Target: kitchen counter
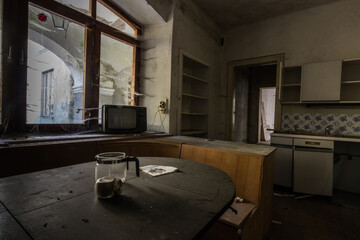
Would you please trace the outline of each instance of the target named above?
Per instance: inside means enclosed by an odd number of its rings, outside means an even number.
[[[337,136],[311,135],[300,133],[294,133],[280,132],[271,134],[273,142],[278,148],[275,154],[275,171],[274,176],[275,184],[287,187],[293,187],[294,172],[298,170],[297,164],[293,164],[295,162],[299,163],[299,161],[294,159],[294,150],[295,140],[297,144],[302,140],[311,142],[315,141],[321,143],[315,147],[322,146],[328,146],[327,149],[333,152],[333,157],[331,157],[333,164],[333,170],[328,170],[333,172],[333,180],[331,181],[333,184],[333,189],[360,194],[359,176],[360,164],[360,138],[358,137]],[[311,151],[306,157],[302,158],[301,164],[304,163],[311,165],[318,159],[324,159],[324,156],[316,157],[315,154],[322,154],[324,153]],[[305,154],[305,151],[298,151],[297,156],[298,158],[300,154]],[[320,172],[324,173],[324,167],[322,167]],[[308,173],[308,169],[302,172]]]
[[[270,146],[266,145],[254,144],[250,144],[239,142],[235,142],[216,140],[207,139],[199,138],[184,136],[173,136],[169,137],[157,138],[156,141],[163,141],[172,143],[185,144],[202,147],[209,148],[231,151],[254,154],[259,155],[266,156],[273,152],[277,148]]]
[[[328,136],[322,135],[316,135],[298,134],[280,133],[272,133],[271,136],[282,137],[302,138],[312,139],[323,140],[337,141],[348,142],[360,142],[360,137],[345,137],[347,136],[342,137],[329,135]]]

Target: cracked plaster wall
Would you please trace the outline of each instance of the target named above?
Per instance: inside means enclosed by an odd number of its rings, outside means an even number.
[[[209,138],[223,139],[225,128],[225,116],[223,122],[219,121],[221,114],[225,115],[225,107],[220,110],[221,106],[225,106],[226,98],[221,98],[221,90],[219,93],[220,83],[220,61],[221,51],[219,30],[211,20],[197,7],[191,1],[185,0],[173,0],[171,7],[171,11],[169,19],[166,23],[146,26],[143,29],[142,43],[141,72],[141,88],[140,92],[145,95],[140,98],[140,105],[147,107],[148,119],[148,129],[154,131],[158,130],[161,123],[159,116],[154,119],[159,102],[167,98],[169,99],[169,108],[170,112],[164,121],[165,131],[177,135],[179,98],[178,93],[181,79],[179,65],[180,67],[180,50],[206,63],[210,66],[209,103],[210,101],[209,118]]]
[[[179,0],[175,2],[174,15],[173,43],[172,50],[172,66],[171,77],[172,81],[171,92],[171,103],[170,130],[176,134],[179,116],[178,115],[179,100],[178,90],[181,79],[179,65],[180,67],[180,51],[195,57],[210,66],[209,93],[209,129],[208,138],[224,139],[225,126],[221,119],[221,115],[225,115],[223,106],[226,99],[221,97],[220,84],[220,66],[221,60],[220,31],[211,19],[209,19],[205,13],[190,1],[186,0]]]

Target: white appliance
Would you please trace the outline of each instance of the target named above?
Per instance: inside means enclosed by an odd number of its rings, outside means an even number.
[[[294,192],[304,193],[318,195],[332,196],[333,182],[333,156],[334,142],[327,140],[318,140],[302,138],[296,138],[294,141],[294,184],[293,188]]]

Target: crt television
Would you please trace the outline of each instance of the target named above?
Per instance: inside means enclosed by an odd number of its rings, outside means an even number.
[[[147,131],[147,118],[146,107],[131,106],[125,105],[102,105],[102,131],[106,133],[139,133]]]

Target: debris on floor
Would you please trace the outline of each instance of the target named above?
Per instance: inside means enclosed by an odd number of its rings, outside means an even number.
[[[299,200],[309,198],[313,196],[311,195],[304,195],[302,196],[294,197],[295,200]]]
[[[275,193],[274,191],[273,195],[277,197],[294,197],[297,195],[293,194],[283,194]]]
[[[276,224],[280,224],[281,226],[282,222],[281,221],[273,220],[272,219],[272,223]]]

